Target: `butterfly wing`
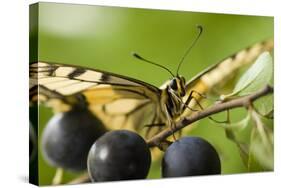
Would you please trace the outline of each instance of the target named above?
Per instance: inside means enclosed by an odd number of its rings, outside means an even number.
[[[242,66],[250,63],[254,61],[261,53],[265,51],[269,51],[273,49],[273,39],[269,39],[255,44],[232,55],[207,68],[199,73],[186,83],[186,91],[188,91],[200,82],[201,82],[206,85],[207,89],[211,88],[219,83],[220,83],[232,74],[238,69]]]
[[[186,101],[191,91],[194,90],[201,94],[205,94],[209,92],[213,88],[219,84],[221,85],[231,78],[238,69],[245,65],[252,63],[262,52],[267,51],[272,51],[274,44],[272,38],[264,41],[257,43],[251,46],[236,53],[229,57],[224,59],[202,71],[199,73],[186,83],[185,89],[187,93],[183,100]],[[193,101],[189,105],[191,108],[195,106],[197,102]],[[183,115],[186,115],[192,113],[188,108]],[[198,101],[202,97],[198,95],[196,97]]]
[[[118,129],[123,128],[140,131],[144,125],[159,123],[163,120],[159,107],[159,99],[161,92],[157,87],[141,81],[123,76],[94,69],[90,69],[76,66],[59,64],[53,64],[44,62],[30,63],[30,98],[32,102],[38,100],[45,103],[56,111],[67,111],[75,105],[85,103],[94,114],[101,119],[108,129]]]

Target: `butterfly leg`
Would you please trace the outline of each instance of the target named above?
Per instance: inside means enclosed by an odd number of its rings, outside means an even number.
[[[172,133],[173,140],[176,141],[177,140],[175,134],[175,127],[176,127],[174,122],[172,121],[169,122]]]
[[[189,106],[190,103],[192,99],[196,99],[193,95],[193,94],[195,90],[192,90],[189,95],[184,105],[185,107],[194,112],[196,112],[200,110],[196,110],[190,107]],[[196,102],[198,102],[197,100]]]
[[[227,119],[222,121],[214,119],[213,117],[209,116],[208,118],[214,122],[217,123],[228,123],[229,122],[228,118],[229,110],[227,110]],[[193,98],[196,102],[202,111],[203,109],[204,111],[204,109],[198,100],[199,99]]]
[[[159,128],[157,130],[158,133],[160,129],[161,131],[161,128],[165,126],[167,124],[163,123],[154,123],[150,124],[144,125],[144,128],[148,128],[146,132],[145,133],[145,138],[149,138],[149,136],[154,127],[155,127]]]
[[[145,138],[150,138],[151,134],[153,136],[159,132],[166,124],[167,123],[162,122],[162,121],[159,117],[159,112],[157,108],[155,108],[153,117],[149,123],[142,126],[142,128],[147,128],[146,132],[145,133]]]
[[[144,125],[145,128],[158,127],[162,127],[166,125],[165,123],[152,123],[154,124],[150,124]]]
[[[199,98],[194,97],[193,94],[194,93],[198,94],[199,96],[205,98],[204,96],[206,95],[201,94],[198,92],[194,90],[192,90],[189,95],[187,101],[185,102],[185,106],[189,106],[188,105],[191,101],[193,99],[202,111],[203,110],[204,110],[203,106],[201,105],[198,99]],[[228,119],[223,121],[216,120],[210,116],[208,118],[216,123],[227,123],[228,121]],[[190,107],[189,108],[190,110]]]
[[[175,123],[171,117],[168,111],[167,107],[166,105],[165,111],[167,119],[167,123],[170,128],[172,132],[172,135],[175,142],[176,140],[175,134],[175,130],[176,126]]]
[[[193,94],[194,93],[203,98],[214,102],[218,101],[219,100],[215,98],[211,98],[195,90],[192,90],[190,94]]]

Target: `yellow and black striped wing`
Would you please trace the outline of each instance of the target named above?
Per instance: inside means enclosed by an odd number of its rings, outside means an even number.
[[[162,121],[159,110],[159,99],[161,91],[156,87],[141,81],[123,76],[98,70],[75,66],[59,64],[54,64],[43,62],[30,63],[30,100],[34,102],[38,100],[53,108],[56,111],[64,111],[68,110],[77,103],[80,103],[81,97],[92,112],[100,118],[109,129],[117,129],[124,128],[134,130],[138,130],[147,124],[159,123]]]
[[[199,73],[186,83],[185,89],[187,94],[184,99],[185,102],[191,91],[194,90],[201,94],[205,94],[209,92],[218,85],[222,85],[228,81],[236,72],[238,70],[243,66],[252,63],[262,52],[266,51],[270,51],[274,48],[274,43],[272,39],[266,40],[255,44],[238,52],[234,53],[234,54],[211,66]],[[183,115],[187,115],[192,113],[188,108]],[[188,105],[191,107],[196,106],[196,102],[194,100],[193,103]],[[200,100],[201,96],[197,96],[197,100]]]

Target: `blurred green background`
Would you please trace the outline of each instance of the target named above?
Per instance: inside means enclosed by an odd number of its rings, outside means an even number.
[[[191,51],[181,68],[180,73],[188,79],[200,71],[239,50],[259,41],[273,37],[273,18],[271,17],[200,13],[190,12],[111,7],[48,3],[39,3],[38,36],[38,49],[39,60],[44,61],[78,65],[100,69],[139,79],[158,86],[171,77],[168,73],[158,68],[134,59],[131,55],[132,50],[169,68],[174,72],[181,57],[197,34],[196,24],[203,25],[204,31],[198,43]],[[189,134],[202,136],[215,146],[221,157],[223,174],[241,173],[247,172],[241,160],[236,146],[226,138],[223,129],[207,120],[201,120]],[[51,110],[40,105],[39,136],[39,185],[46,185],[50,184],[55,172],[55,168],[49,166],[42,157],[40,147],[41,132],[48,120],[53,115]],[[160,178],[159,160],[152,167],[148,178]],[[67,171],[64,177],[65,183],[78,175]]]

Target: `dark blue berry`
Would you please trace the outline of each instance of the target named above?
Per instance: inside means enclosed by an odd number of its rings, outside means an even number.
[[[90,149],[92,145],[100,136],[104,134],[106,130],[103,125],[89,110],[78,108],[67,112],[56,114],[48,123],[45,128],[43,132],[42,139],[42,149],[44,157],[50,165],[63,168],[67,170],[75,171],[79,171],[87,169],[87,156]]]
[[[164,157],[162,161],[162,177],[174,177],[189,176],[202,175],[221,174],[221,166],[219,157],[216,151],[212,145],[205,140],[201,138],[197,137],[185,137],[176,141],[168,147],[165,152]]]
[[[88,171],[92,181],[100,182],[101,181],[131,180],[134,179],[145,179],[149,171],[151,160],[151,156],[150,151],[146,143],[142,137],[135,133],[130,131],[124,130],[115,130],[117,131],[112,131],[105,134],[97,140],[90,150],[88,158]]]

